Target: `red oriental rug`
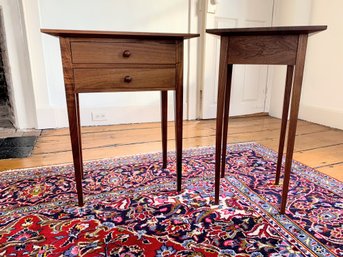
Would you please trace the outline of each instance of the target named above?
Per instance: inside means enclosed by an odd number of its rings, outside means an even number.
[[[84,192],[86,205],[81,208],[77,207],[73,169],[73,165],[68,165],[0,172],[0,256],[168,256],[293,256],[343,256],[343,183],[320,173],[298,162],[294,162],[287,211],[286,215],[280,215],[277,210],[280,203],[281,186],[275,186],[274,182],[277,156],[274,152],[258,144],[251,143],[228,146],[227,164],[228,170],[221,186],[221,201],[219,206],[211,205],[214,197],[214,147],[192,149],[184,151],[183,172],[183,189],[180,195],[176,192],[175,161],[172,153],[166,170],[161,169],[161,154],[150,154],[89,162],[85,164]]]

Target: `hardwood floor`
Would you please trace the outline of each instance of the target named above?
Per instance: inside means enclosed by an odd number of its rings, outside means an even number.
[[[82,127],[82,139],[84,160],[88,160],[143,153],[161,151],[161,134],[160,123],[145,123],[139,124],[87,127]],[[297,132],[294,159],[314,168],[339,180],[343,181],[343,131],[299,120]],[[0,170],[14,169],[72,162],[71,148],[68,128],[52,130],[43,130],[32,155],[28,158],[18,159],[0,160]],[[280,126],[280,120],[267,116],[251,117],[230,118],[228,142],[233,143],[255,141],[277,151]],[[215,139],[215,120],[204,120],[200,121],[184,121],[184,149],[192,147],[214,145]],[[174,150],[174,122],[168,122],[168,150]]]

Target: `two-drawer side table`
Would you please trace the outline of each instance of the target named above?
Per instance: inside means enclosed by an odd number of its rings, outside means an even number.
[[[83,167],[79,102],[79,93],[138,91],[161,91],[162,143],[162,150],[163,168],[167,167],[167,90],[175,90],[176,165],[177,175],[177,190],[181,191],[182,171],[182,134],[183,112],[183,40],[200,36],[198,34],[154,33],[130,32],[90,31],[42,29],[40,32],[59,37],[62,59],[68,115],[77,193],[79,207],[84,205],[82,189]]]
[[[287,65],[287,69],[281,126],[277,165],[276,178],[275,184],[279,184],[283,153],[289,111],[290,99],[291,101],[290,116],[288,134],[281,205],[280,212],[285,213],[290,177],[295,139],[303,75],[304,66],[308,35],[311,33],[325,30],[328,26],[297,26],[293,27],[274,27],[219,29],[207,29],[205,32],[221,36],[218,91],[217,110],[216,133],[215,182],[215,204],[219,204],[220,178],[225,176],[226,152],[230,99],[231,83],[233,64],[260,64]]]

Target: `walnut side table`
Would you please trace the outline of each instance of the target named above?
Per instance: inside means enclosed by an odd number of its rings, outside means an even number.
[[[84,205],[82,189],[83,165],[81,139],[80,114],[79,107],[79,93],[138,91],[161,91],[162,121],[162,149],[163,169],[167,163],[167,90],[175,90],[175,115],[176,151],[177,191],[181,191],[182,171],[182,134],[183,112],[183,40],[200,36],[196,34],[156,33],[132,32],[89,31],[42,29],[41,32],[59,37],[61,50],[70,133],[79,207]]]
[[[287,65],[287,71],[285,89],[278,156],[276,178],[276,184],[279,184],[285,138],[290,102],[291,97],[291,104],[287,146],[284,174],[282,197],[280,212],[285,214],[294,147],[302,82],[308,34],[325,30],[328,26],[298,26],[294,27],[271,27],[249,28],[223,29],[207,29],[205,32],[221,36],[218,91],[216,133],[215,174],[215,204],[219,204],[220,177],[224,177],[225,172],[227,139],[232,71],[233,64],[260,64]]]

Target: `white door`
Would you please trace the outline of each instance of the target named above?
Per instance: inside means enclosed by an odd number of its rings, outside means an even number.
[[[209,0],[206,18],[206,28],[223,28],[246,27],[256,27],[271,26],[272,22],[273,4],[273,0]],[[230,110],[230,116],[241,115],[263,112],[265,111],[265,105],[267,86],[267,66],[263,65],[234,65],[232,82]],[[218,36],[206,34],[204,48],[204,73],[202,95],[202,118],[212,118],[216,117],[216,106],[217,98],[218,76],[220,40]]]

